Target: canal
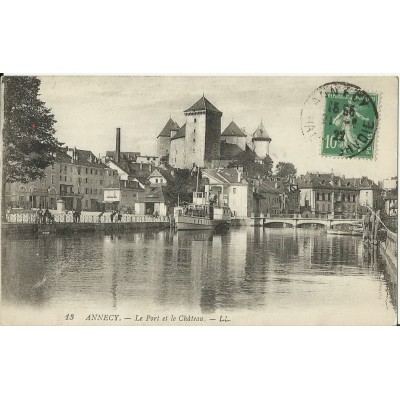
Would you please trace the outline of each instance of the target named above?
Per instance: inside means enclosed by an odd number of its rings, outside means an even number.
[[[379,252],[366,249],[361,238],[348,236],[330,236],[322,229],[262,228],[245,227],[231,229],[226,233],[174,232],[167,230],[151,230],[113,235],[101,234],[76,234],[68,236],[40,235],[34,238],[27,236],[11,236],[2,238],[2,258],[1,295],[2,305],[17,311],[29,310],[50,313],[60,310],[64,312],[96,312],[104,310],[128,310],[133,314],[141,310],[169,313],[177,311],[194,315],[228,315],[234,324],[395,324],[397,311],[397,290],[395,278],[389,274],[384,261]]]

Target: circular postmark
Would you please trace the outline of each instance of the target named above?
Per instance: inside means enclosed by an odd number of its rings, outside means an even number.
[[[374,93],[368,93],[356,85],[344,82],[329,82],[320,86],[311,93],[304,103],[301,113],[301,126],[303,135],[308,137],[312,140],[317,140],[321,142],[321,155],[334,157],[370,159],[374,157],[375,140],[378,124],[378,95]]]

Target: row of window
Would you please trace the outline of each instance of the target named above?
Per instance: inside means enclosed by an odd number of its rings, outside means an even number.
[[[326,204],[322,203],[316,203],[316,207],[315,205],[316,211],[329,212],[333,211],[332,210],[332,208],[331,203]],[[344,211],[351,211],[355,210],[355,205],[346,203],[347,204],[343,204],[341,208],[343,212]]]
[[[346,201],[351,202],[355,202],[356,200],[356,195],[354,194],[341,194],[335,196],[335,199],[338,200]],[[317,192],[316,195],[316,200],[319,201],[331,201],[331,193],[321,193]]]
[[[92,168],[68,165],[60,165],[60,174],[67,174],[68,172],[68,168],[69,166],[69,173],[73,173],[74,168],[76,173],[80,175],[84,173],[88,175],[90,174],[93,175],[103,175],[103,169]],[[105,175],[110,176],[115,176],[117,175],[117,171],[113,170],[105,170]],[[51,170],[55,172],[57,164],[53,164]]]

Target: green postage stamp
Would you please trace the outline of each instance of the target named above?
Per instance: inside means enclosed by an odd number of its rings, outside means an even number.
[[[323,132],[322,151],[322,155],[352,157],[367,159],[372,159],[374,154],[374,140],[378,116],[376,111],[376,107],[378,103],[378,94],[368,94],[362,91],[357,91],[349,92],[345,90],[341,92],[334,92],[326,93],[325,106],[325,115]]]

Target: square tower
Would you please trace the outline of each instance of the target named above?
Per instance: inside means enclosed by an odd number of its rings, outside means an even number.
[[[221,121],[222,113],[203,96],[203,97],[188,109],[184,111],[186,118],[185,151],[185,168],[191,168],[195,166],[203,168],[208,166],[212,160],[220,159],[220,149]]]

